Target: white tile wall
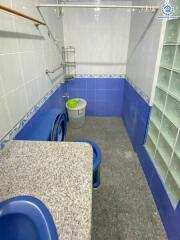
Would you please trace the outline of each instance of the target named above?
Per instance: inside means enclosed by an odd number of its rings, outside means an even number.
[[[6,96],[8,106],[10,113],[10,121],[13,126],[14,124],[21,120],[21,118],[25,115],[28,108],[28,104],[27,99],[25,94],[25,90],[24,86],[23,86],[19,88],[7,95],[7,98]]]
[[[18,47],[17,43],[17,39],[11,38],[9,35],[10,32],[14,32],[15,30],[15,25],[13,19],[14,19],[13,16],[8,15],[7,13],[1,12],[0,15],[0,29],[1,33],[0,42],[0,54],[5,53],[17,52],[18,48],[16,47]],[[6,3],[5,3],[6,7],[7,6]],[[1,4],[1,0],[0,2]]]
[[[1,137],[5,135],[11,128],[10,117],[8,112],[8,108],[5,97],[1,97],[0,100],[0,135]]]
[[[3,85],[5,92],[5,94],[7,94],[11,91],[15,89],[23,84],[23,80],[21,72],[20,63],[20,54],[18,53],[14,54],[4,54],[0,55],[0,67],[1,71],[0,71],[2,83],[1,84]]]
[[[2,78],[0,74],[0,96],[1,98],[4,94],[4,90],[2,84]]]
[[[146,28],[153,15],[152,13],[145,13],[133,12],[131,16],[131,22],[130,37],[128,53],[127,76],[131,82],[132,82],[146,94],[150,99],[151,95],[153,82],[156,62],[158,51],[161,29],[162,20],[157,17],[161,14],[157,13],[150,27],[147,31]],[[140,4],[145,5],[149,3],[151,5],[156,5],[160,6],[163,2],[160,0],[155,0],[151,1],[143,0],[142,1],[134,0],[132,5],[136,5]],[[137,47],[136,46],[145,30],[146,31],[144,37],[141,40]]]
[[[64,12],[63,22],[64,26],[64,40],[66,46],[71,45],[75,47],[76,51],[77,70],[77,74],[125,74],[126,70],[126,66],[128,47],[129,36],[130,22],[131,13],[126,10],[118,9],[101,9],[100,11],[96,11],[93,9],[65,9]],[[124,4],[131,5],[131,1],[127,1],[122,3]],[[117,1],[120,3],[122,1]]]
[[[27,94],[27,98],[29,106],[29,108],[32,108],[38,101],[39,99],[40,101],[40,96],[42,95],[40,95],[38,83],[39,79],[37,79],[39,78],[35,79],[27,83],[25,86]]]
[[[0,11],[0,139],[2,139],[45,94],[63,79],[63,77],[60,70],[56,75],[49,78],[45,75],[45,71],[47,68],[51,69],[55,68],[61,64],[61,56],[59,50],[64,45],[63,34],[62,18],[58,17],[54,9],[44,9],[45,19],[53,30],[54,36],[60,40],[59,49],[55,45],[48,35],[46,27],[40,25],[38,30],[33,22],[17,17],[11,15]],[[22,12],[35,18],[41,19],[40,15],[35,7],[35,4],[42,3],[48,3],[48,0],[0,0],[0,4],[7,6]],[[53,0],[52,3],[57,1]]]

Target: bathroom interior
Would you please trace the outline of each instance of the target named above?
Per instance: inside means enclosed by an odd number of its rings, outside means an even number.
[[[165,1],[161,0],[96,0],[92,1],[82,0],[0,0],[0,240],[114,240],[180,240],[180,33],[180,0]]]

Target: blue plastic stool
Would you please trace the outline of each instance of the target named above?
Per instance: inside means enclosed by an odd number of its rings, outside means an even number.
[[[64,140],[66,133],[67,117],[66,113],[64,109],[55,108],[51,109],[51,110],[43,112],[37,116],[33,116],[32,118],[15,137],[16,140],[22,140],[41,141],[64,141]]]
[[[89,143],[93,149],[93,188],[98,188],[100,184],[100,166],[102,158],[102,155],[100,147],[94,142],[87,139],[80,139],[75,141],[76,142],[82,142]]]

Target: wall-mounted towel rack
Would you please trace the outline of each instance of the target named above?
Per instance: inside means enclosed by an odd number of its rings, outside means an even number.
[[[60,65],[60,66],[52,70],[48,70],[47,68],[46,73],[46,74],[53,73],[54,73],[58,70],[62,68],[63,68],[63,64]]]
[[[15,15],[19,16],[32,21],[39,25],[39,24],[44,25],[46,25],[46,23],[42,21],[36,19],[24,14],[13,9],[7,7],[3,5],[0,5],[0,10],[2,10]]]

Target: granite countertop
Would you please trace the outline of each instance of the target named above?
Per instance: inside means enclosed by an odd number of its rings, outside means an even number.
[[[61,240],[87,240],[91,239],[91,222],[92,200],[92,149],[88,144],[84,143],[56,142],[12,141],[0,152],[0,201],[19,195],[31,195],[36,197],[43,201],[52,213]]]

